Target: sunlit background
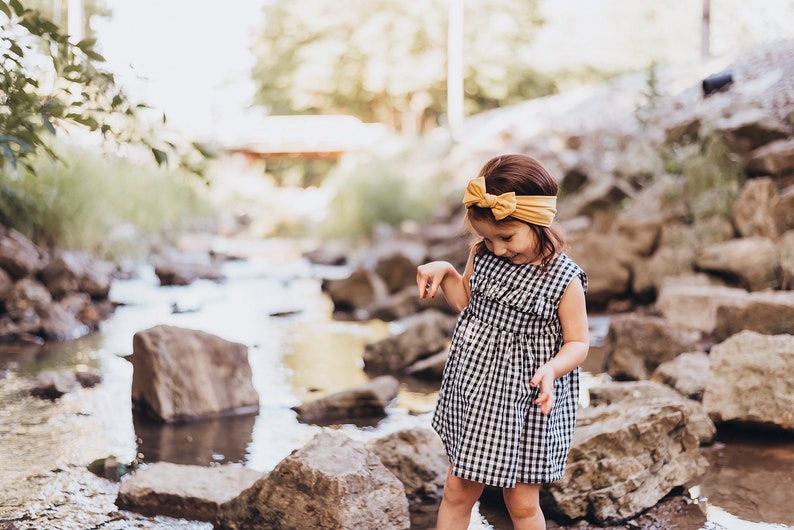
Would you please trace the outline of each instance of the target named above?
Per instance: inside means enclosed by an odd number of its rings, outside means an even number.
[[[167,113],[171,125],[187,134],[233,142],[258,126],[266,111],[253,105],[254,93],[251,71],[254,61],[250,46],[255,32],[266,24],[262,14],[263,0],[233,0],[221,3],[202,0],[107,0],[113,18],[97,20],[94,27],[103,53],[111,68],[134,96]],[[538,69],[551,73],[568,70],[591,69],[613,72],[644,69],[653,63],[667,64],[695,62],[701,59],[703,0],[673,0],[666,2],[641,2],[629,0],[543,0],[539,3],[546,25],[528,30],[535,33],[531,61]],[[740,0],[710,0],[710,54],[717,56],[733,53],[752,45],[794,36],[794,3],[790,0],[762,0],[750,3]]]

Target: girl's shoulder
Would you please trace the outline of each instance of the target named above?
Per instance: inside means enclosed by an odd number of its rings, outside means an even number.
[[[562,276],[565,280],[564,282],[566,286],[575,277],[579,277],[579,278],[586,293],[588,280],[586,272],[574,261],[567,254],[563,252],[550,264],[550,270],[552,267],[558,272],[555,274]]]

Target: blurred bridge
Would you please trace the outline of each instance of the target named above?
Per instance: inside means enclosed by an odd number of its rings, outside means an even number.
[[[350,115],[286,115],[282,116],[266,116],[259,125],[247,133],[245,140],[238,140],[230,149],[251,159],[297,158],[306,159],[320,158],[329,159],[336,159],[348,152],[362,151],[371,147],[386,134],[385,126],[381,124],[368,124]]]

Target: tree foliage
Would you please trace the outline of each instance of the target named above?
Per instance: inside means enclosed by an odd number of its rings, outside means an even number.
[[[47,136],[59,129],[76,126],[123,143],[139,144],[148,147],[158,164],[166,164],[172,152],[182,166],[197,173],[202,173],[201,162],[194,149],[159,140],[149,131],[142,131],[136,113],[146,105],[133,103],[116,83],[112,73],[99,67],[105,60],[95,49],[96,40],[90,38],[74,43],[60,27],[36,10],[27,8],[18,0],[0,0],[0,169],[21,163],[31,170],[30,158],[42,151],[56,158],[55,153],[48,147]]]
[[[365,121],[376,121],[392,125],[397,129],[422,129],[436,124],[446,111],[447,31],[449,0],[426,0],[418,3],[399,0],[351,0],[342,6],[334,2],[310,0],[275,0],[264,7],[265,23],[256,40],[253,76],[257,86],[257,101],[275,114],[340,112],[354,115]],[[554,84],[531,67],[532,59],[528,50],[533,37],[533,29],[542,24],[537,8],[537,0],[464,0],[464,84],[466,112],[471,113],[554,92]]]

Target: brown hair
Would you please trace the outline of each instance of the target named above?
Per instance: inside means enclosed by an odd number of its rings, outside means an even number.
[[[519,195],[557,196],[558,184],[548,171],[536,160],[528,155],[518,154],[509,154],[495,157],[488,161],[480,171],[478,177],[484,177],[487,193],[495,195],[512,192]],[[490,208],[472,206],[467,209],[466,219],[469,223],[473,219],[498,223],[525,223],[535,232],[537,243],[536,250],[541,257],[542,268],[546,268],[550,261],[564,249],[565,239],[557,226],[544,227],[510,217],[497,222]],[[483,240],[476,242],[474,247],[477,252],[481,252],[484,247]]]

